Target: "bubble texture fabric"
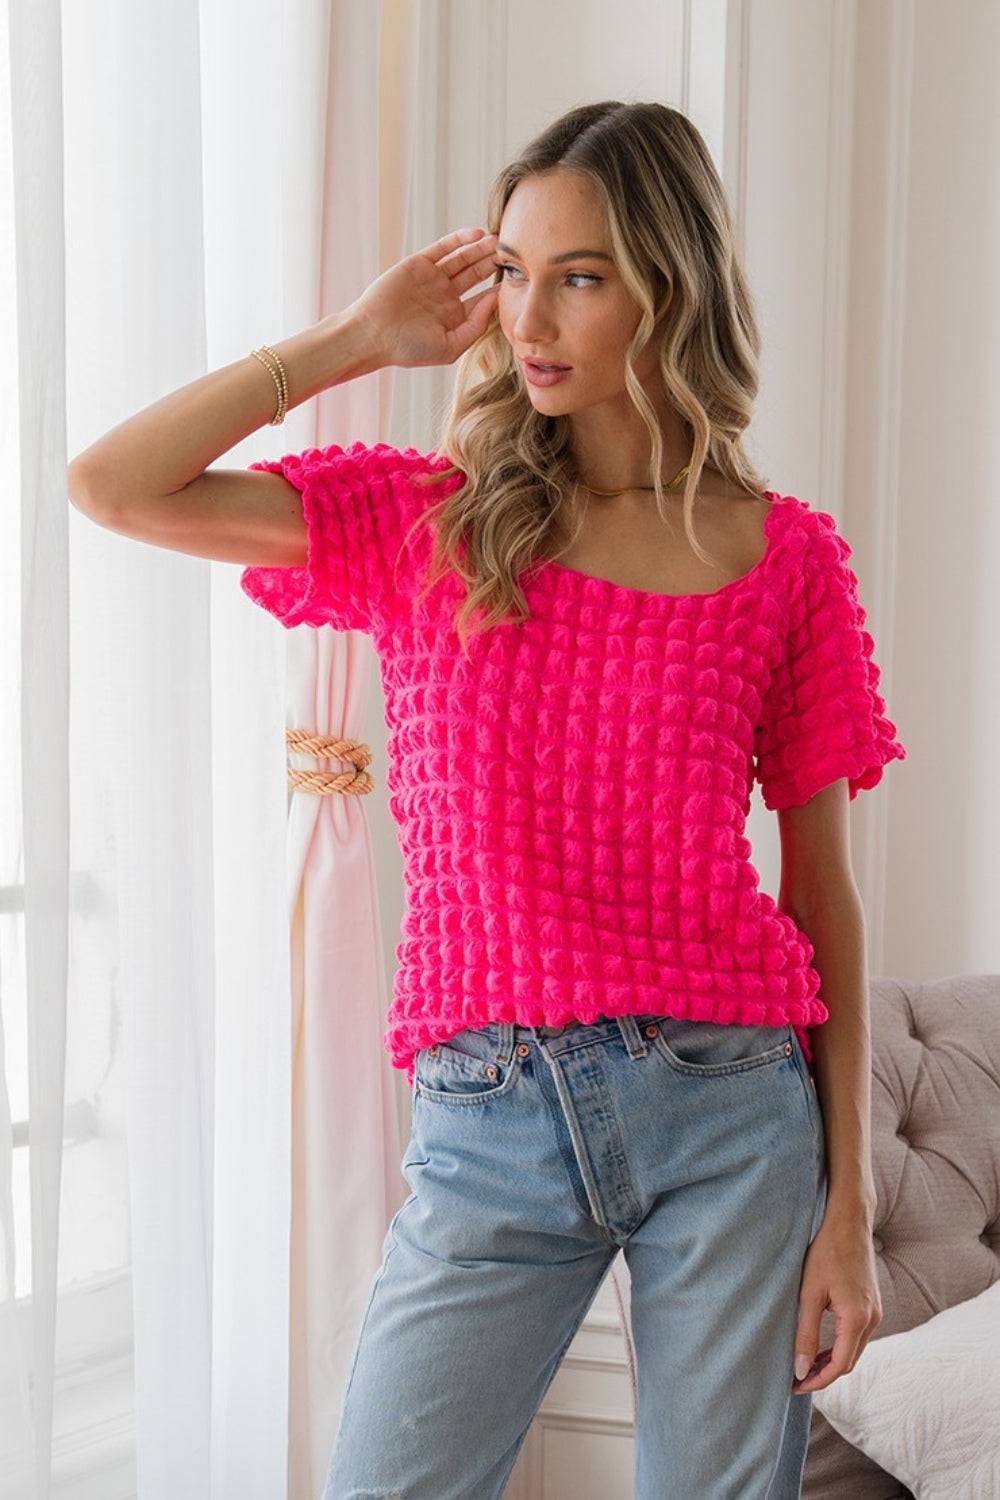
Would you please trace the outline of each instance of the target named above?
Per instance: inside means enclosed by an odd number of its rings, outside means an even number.
[[[880,676],[847,544],[830,515],[791,495],[768,491],[765,555],[746,575],[706,594],[668,595],[630,588],[548,561],[532,564],[518,579],[531,614],[472,634],[464,658],[452,622],[465,585],[449,570],[420,601],[433,536],[427,524],[406,535],[420,510],[462,485],[462,472],[425,487],[418,476],[452,466],[444,455],[356,441],[252,463],[248,468],[281,473],[300,491],[307,538],[305,567],[245,567],[240,587],[286,627],[326,625],[370,634],[380,663],[386,710],[389,806],[399,830],[407,900],[384,1046],[413,1086],[415,1051],[490,1020],[553,1026],[632,1012],[753,1025],[793,1024],[811,1068],[809,1030],[827,1019],[810,939],[760,886],[744,829],[755,779],[768,809],[797,807],[838,778],[846,778],[850,797],[879,783],[886,763],[907,756],[878,692]]]

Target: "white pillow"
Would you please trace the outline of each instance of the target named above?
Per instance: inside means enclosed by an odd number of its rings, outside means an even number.
[[[918,1500],[979,1500],[1000,1496],[1000,1285],[999,1281],[984,1292],[942,1312],[912,1330],[869,1340],[853,1370],[839,1377],[828,1388],[813,1391],[813,1404],[842,1436],[907,1486]]]

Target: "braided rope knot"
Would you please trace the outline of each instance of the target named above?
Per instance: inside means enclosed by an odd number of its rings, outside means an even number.
[[[371,749],[362,742],[349,738],[334,738],[303,729],[285,729],[287,754],[310,755],[319,758],[338,758],[352,762],[353,769],[348,771],[304,770],[289,765],[287,783],[289,789],[310,792],[319,795],[344,794],[362,795],[372,790],[375,784],[373,777],[365,769],[373,760]]]

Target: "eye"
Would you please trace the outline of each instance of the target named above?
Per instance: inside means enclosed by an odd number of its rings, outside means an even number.
[[[581,280],[590,283],[600,283],[604,278],[586,273],[567,273],[567,280]],[[503,273],[509,270],[517,271],[516,267],[509,263],[498,263],[495,268],[501,273],[500,278],[501,282],[509,280]]]

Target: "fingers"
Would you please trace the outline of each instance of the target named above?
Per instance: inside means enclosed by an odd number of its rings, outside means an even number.
[[[450,332],[449,339],[457,347],[457,352],[452,358],[463,352],[484,332],[496,305],[497,287],[491,287],[463,302],[462,306],[468,313],[463,322]]]
[[[467,227],[451,232],[423,249],[420,253],[436,264],[457,251],[461,251],[463,256],[475,258],[485,253],[482,241],[486,240],[490,242],[485,248],[491,252],[495,247],[497,236],[489,233],[480,227]],[[456,268],[464,263],[464,259],[456,259]]]
[[[460,295],[482,281],[496,269],[495,248],[495,236],[489,238],[488,247],[475,259],[470,263],[466,258],[475,248],[469,246],[463,253],[463,259],[456,262],[454,272],[449,264],[443,264],[441,268],[449,271],[453,288]]]
[[[828,1297],[814,1289],[804,1288],[800,1297],[799,1316],[794,1348],[794,1371],[793,1390],[797,1392],[805,1388],[806,1379],[812,1377],[816,1352],[819,1342],[821,1317],[828,1304]]]
[[[793,1393],[798,1394],[821,1388],[820,1377],[821,1372],[827,1368],[832,1359],[832,1350],[826,1348],[813,1358],[807,1352],[804,1357],[808,1362],[805,1376],[794,1379],[792,1385]]]
[[[793,1380],[792,1389],[795,1394],[824,1389],[841,1376],[853,1370],[880,1317],[873,1322],[860,1310],[852,1316],[844,1315],[839,1319],[833,1347],[821,1351],[812,1359],[812,1352],[818,1342],[818,1333],[809,1338],[801,1327],[796,1340],[796,1361],[801,1355],[812,1360],[804,1378]]]

